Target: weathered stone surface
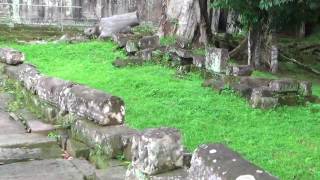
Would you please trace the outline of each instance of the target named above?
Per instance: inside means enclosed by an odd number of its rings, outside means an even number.
[[[67,90],[68,92],[73,85],[71,82],[56,78],[43,76],[39,79],[37,84],[35,88],[37,94],[39,98],[48,102],[56,106],[62,108],[60,109],[65,109],[65,107],[60,107],[62,105],[60,103],[65,94],[64,94]]]
[[[11,148],[0,148],[0,163],[4,164],[8,164],[17,162],[26,161],[34,159],[41,159],[41,149],[38,148],[34,149],[29,149]]]
[[[131,34],[117,33],[112,35],[112,40],[116,43],[117,43],[118,46],[122,48],[126,46],[127,42],[132,38],[132,35]]]
[[[84,35],[89,38],[91,38],[98,37],[100,34],[101,33],[99,29],[99,26],[95,26],[95,27],[86,28],[84,31]]]
[[[227,63],[229,59],[229,54],[227,49],[211,48],[207,48],[206,51],[206,61],[205,63],[206,69],[212,72],[217,73],[223,73],[225,72],[227,67]]]
[[[109,161],[108,162],[108,168],[106,169],[96,170],[97,179],[100,180],[124,180],[127,168],[120,162],[115,160],[111,160]]]
[[[297,92],[299,91],[299,85],[298,81],[293,80],[289,79],[282,79],[280,80],[274,80],[270,82],[270,85],[269,85],[272,90],[279,93]]]
[[[152,48],[156,48],[160,47],[160,40],[159,36],[146,36],[142,38],[141,38],[138,43],[139,48],[142,49]]]
[[[299,101],[299,96],[296,94],[287,94],[283,95],[280,95],[278,99],[280,105],[295,106],[299,104],[300,103],[302,103],[302,101]]]
[[[138,50],[138,46],[136,42],[132,40],[128,40],[130,41],[127,41],[126,46],[125,48],[127,53],[132,54],[136,53],[139,49]]]
[[[24,134],[20,133],[22,134],[6,134],[0,135],[0,147],[6,148],[25,147],[43,147],[43,145],[49,146],[53,145],[57,145],[55,139],[51,139],[46,136],[41,135],[37,134]]]
[[[112,34],[117,33],[123,31],[124,28],[126,28],[140,24],[139,23],[139,18],[137,12],[133,12],[131,13],[116,15],[110,17],[102,18],[99,25],[100,27],[101,35],[100,33],[100,38],[112,37]]]
[[[253,108],[257,108],[266,109],[275,108],[278,104],[279,100],[278,98],[274,96],[274,92],[271,88],[267,87],[262,87],[258,88],[254,88],[252,92],[251,99],[251,104]]]
[[[151,60],[153,56],[153,51],[154,53],[155,49],[143,49],[145,50],[138,51],[136,54],[137,57],[141,58],[141,59],[146,61]]]
[[[137,169],[142,172],[148,175],[152,175],[167,171],[172,170],[178,167],[183,167],[183,149],[180,134],[178,130],[170,128],[160,128],[158,129],[147,129],[143,131],[140,135],[134,136],[132,145],[133,161],[133,168]]]
[[[251,66],[247,65],[234,65],[228,68],[229,73],[228,71],[227,74],[235,76],[251,76],[251,75],[253,72],[253,68]]]
[[[25,59],[25,55],[21,52],[14,49],[8,48],[0,48],[0,61],[9,65],[17,65],[23,63]]]
[[[205,56],[193,56],[193,64],[197,67],[203,69],[201,68],[205,68],[205,58],[206,60]]]
[[[200,146],[194,153],[192,159],[188,179],[205,179],[220,180],[218,179],[227,180],[242,180],[246,179],[251,180],[276,180],[277,178],[264,171],[260,168],[252,164],[244,159],[237,153],[227,148],[221,144],[211,144]]]
[[[75,124],[72,128],[72,136],[76,139],[83,142],[89,146],[94,147],[98,144],[102,147],[106,156],[112,157],[116,157],[116,155],[120,154],[124,151],[130,146],[132,137],[138,132],[123,125],[119,126],[98,126],[91,122],[83,120],[77,120]]]
[[[68,180],[82,179],[91,180],[95,180],[96,176],[94,167],[84,160],[65,160],[59,159],[61,160],[46,160],[25,162],[9,164],[10,165],[4,165],[0,167],[0,175],[1,173],[0,179],[7,180],[40,180],[45,178],[47,180],[55,180],[59,179]]]
[[[66,150],[72,157],[88,159],[89,157],[90,152],[90,148],[86,145],[80,142],[73,139],[68,139],[66,142]]]
[[[180,169],[175,170],[164,173],[159,174],[150,176],[150,180],[186,180],[188,175],[188,172],[184,169],[180,168]]]
[[[301,81],[299,84],[299,93],[303,96],[312,96],[312,83],[308,81]]]
[[[35,88],[39,80],[42,76],[41,76],[39,71],[33,65],[27,64],[20,64],[22,65],[14,66],[6,66],[4,69],[4,71],[9,78],[14,79],[22,83],[25,88],[33,92],[35,91]]]
[[[83,117],[90,119],[98,124],[103,125],[108,125],[123,124],[125,115],[125,108],[123,100],[120,98],[95,89],[90,88],[86,86],[79,85],[75,85],[70,88],[64,91],[64,96],[60,96],[60,107],[66,107],[67,111],[77,115]]]
[[[7,112],[4,111],[4,109],[0,108],[0,130],[0,140],[2,135],[15,134],[23,134],[25,131],[25,129],[21,123],[16,121],[12,120]],[[1,140],[3,140],[3,141],[7,141],[6,140],[5,138]],[[0,143],[1,145],[1,141]]]

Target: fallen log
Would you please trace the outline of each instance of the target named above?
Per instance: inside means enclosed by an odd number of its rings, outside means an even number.
[[[139,25],[139,19],[138,14],[137,12],[134,12],[130,13],[112,16],[110,17],[102,18],[99,25],[100,31],[101,33],[99,37],[101,38],[105,38],[110,37],[115,33],[117,33],[125,31],[129,31],[131,27],[138,25]]]

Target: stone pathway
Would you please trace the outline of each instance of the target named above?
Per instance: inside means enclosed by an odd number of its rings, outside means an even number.
[[[8,102],[13,98],[9,94],[1,92],[0,95],[0,180],[41,180],[45,178],[47,180],[76,180],[80,179],[93,180],[97,179],[100,180],[123,180],[125,177],[126,168],[117,161],[110,161],[110,166],[106,169],[96,170],[92,164],[85,160],[73,159],[75,160],[65,160],[61,158],[62,151],[55,139],[49,138],[47,135],[52,128],[51,126],[41,122],[33,117],[31,113],[25,110],[19,111],[19,114],[29,118],[31,122],[26,122],[29,133],[27,131],[25,126],[19,120],[15,120],[14,116],[6,111]]]

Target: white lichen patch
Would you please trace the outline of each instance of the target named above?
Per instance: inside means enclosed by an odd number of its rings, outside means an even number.
[[[218,151],[216,149],[212,149],[208,152],[211,154],[214,154]]]
[[[256,170],[256,173],[262,174],[264,172],[261,170]]]
[[[255,180],[255,177],[251,175],[242,175],[238,177],[237,176],[236,180]]]

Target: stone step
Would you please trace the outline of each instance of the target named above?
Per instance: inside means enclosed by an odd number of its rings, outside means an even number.
[[[100,169],[96,170],[97,179],[100,180],[125,180],[125,176],[127,169],[127,168],[123,162],[118,160],[112,160],[108,161],[108,168],[106,169]]]
[[[30,149],[26,148],[0,148],[0,165],[26,161],[36,160],[49,159],[55,159],[60,157],[59,151],[56,151],[56,153],[49,153],[43,149],[39,148],[34,148]]]
[[[65,160],[60,159],[56,160],[48,160],[34,161],[15,163],[7,165],[0,166],[0,180],[44,180],[42,179],[51,180],[79,180],[83,179],[90,180],[95,180],[96,178],[95,168],[85,160]]]
[[[52,138],[48,138],[47,136],[36,134],[31,134],[25,133],[23,134],[12,134],[0,135],[0,148],[13,148],[32,147],[34,148],[46,146],[55,145],[57,146],[57,142],[56,140]]]

